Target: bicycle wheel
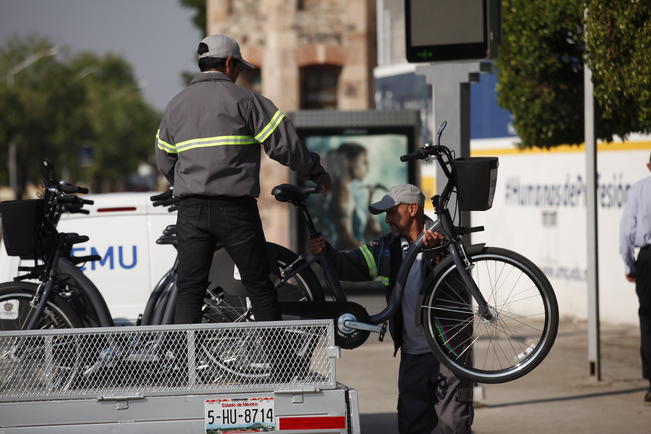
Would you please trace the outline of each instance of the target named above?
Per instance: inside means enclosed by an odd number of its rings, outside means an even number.
[[[202,322],[240,322],[253,320],[250,305],[247,298],[228,294],[219,288],[209,292],[204,301]],[[305,268],[293,276],[284,284],[276,288],[278,301],[325,301],[323,291],[318,279],[311,268]],[[269,249],[273,250],[269,255],[275,258],[275,264],[272,268],[272,281],[276,282],[280,281],[284,270],[293,263],[295,269],[304,262],[295,253],[281,246],[273,244],[268,244]]]
[[[32,309],[31,302],[37,288],[36,284],[25,282],[8,282],[0,284],[0,331],[21,330],[26,326],[28,316]],[[51,295],[50,299],[47,303],[41,319],[37,324],[36,329],[52,329],[81,327],[82,323],[78,316],[67,303],[62,298],[57,295]]]
[[[16,338],[4,340],[0,353],[0,370],[3,374],[0,383],[0,389],[14,388],[28,380],[31,384],[46,384],[54,390],[66,390],[72,385],[79,368],[78,343],[72,336],[60,335],[52,337],[52,377],[48,376],[46,362],[45,339],[41,337],[29,338]],[[32,308],[31,304],[37,285],[25,282],[9,282],[0,284],[0,331],[20,330],[24,328]],[[81,320],[61,297],[52,294],[46,305],[40,320],[37,324],[36,329],[54,329],[82,327]]]
[[[477,305],[463,283],[456,267],[451,262],[428,281],[426,294],[421,307],[421,317],[427,338],[436,357],[458,375],[478,382],[489,383],[501,383],[516,379],[530,372],[545,358],[552,346],[556,336],[559,321],[557,302],[551,284],[537,266],[519,254],[505,249],[485,247],[468,255],[472,266],[471,275],[487,302],[493,318],[489,320],[479,316]]]
[[[240,330],[232,330],[215,337],[206,339],[200,344],[201,356],[198,366],[203,371],[205,382],[224,382],[249,380],[264,381],[271,375],[269,354],[263,350],[266,343],[261,341],[259,337]],[[203,313],[203,322],[233,322],[252,321],[251,309],[246,297],[240,297],[214,291],[206,298]],[[314,272],[309,268],[305,268],[291,277],[287,282],[277,288],[278,301],[324,301],[322,288]],[[272,281],[280,281],[285,269],[290,265],[301,266],[302,260],[294,252],[274,244],[268,244],[276,263],[272,270]],[[298,370],[298,366],[308,366],[315,343],[312,336],[299,337],[291,335],[292,348],[296,351],[290,364]]]

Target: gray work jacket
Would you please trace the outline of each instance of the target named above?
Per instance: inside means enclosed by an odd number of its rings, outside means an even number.
[[[196,75],[189,85],[172,99],[167,107],[156,136],[156,159],[160,171],[174,187],[175,195],[180,197],[193,195],[212,196],[257,197],[260,192],[259,176],[261,151],[260,144],[264,145],[265,152],[274,160],[311,179],[317,179],[324,173],[318,154],[309,152],[298,136],[292,124],[275,106],[271,101],[260,95],[236,85],[222,72],[206,72]]]

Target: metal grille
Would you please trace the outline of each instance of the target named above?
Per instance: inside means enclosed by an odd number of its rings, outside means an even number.
[[[292,389],[331,389],[335,387],[335,359],[338,353],[334,343],[332,321],[315,320],[259,323],[217,324],[3,332],[0,336],[0,401],[30,400],[56,398],[102,397],[122,395],[144,395],[228,392]]]

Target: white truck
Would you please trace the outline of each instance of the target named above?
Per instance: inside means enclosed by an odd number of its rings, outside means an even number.
[[[88,242],[75,245],[75,256],[100,255],[103,259],[85,264],[84,272],[102,292],[118,328],[74,329],[0,332],[0,430],[0,434],[19,433],[175,433],[179,432],[215,434],[245,432],[336,433],[357,434],[360,430],[356,391],[335,381],[335,361],[339,356],[331,321],[287,321],[271,323],[207,324],[133,327],[144,309],[151,290],[173,263],[176,253],[173,247],[155,242],[167,225],[175,223],[176,215],[161,207],[153,207],[149,198],[154,192],[88,195],[83,197],[94,201],[89,214],[64,215],[58,226],[59,232],[76,232],[90,237]],[[289,363],[279,378],[228,374],[233,357],[264,357],[266,343],[277,338],[278,330],[305,336],[316,335],[308,368],[300,377],[295,376]],[[4,247],[0,246],[0,282],[10,281],[19,274],[20,258],[8,256]],[[142,346],[148,342],[166,342],[163,352],[159,344]],[[243,351],[241,343],[258,339]],[[285,347],[284,354],[293,354],[297,350]],[[153,336],[177,336],[169,346],[170,338]],[[22,265],[30,265],[33,261],[22,261]],[[263,340],[265,333],[274,334]]]

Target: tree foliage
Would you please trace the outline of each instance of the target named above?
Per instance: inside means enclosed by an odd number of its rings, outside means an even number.
[[[85,168],[84,178],[93,182],[97,188],[108,182],[108,188],[115,189],[117,181],[135,170],[139,164],[151,158],[153,147],[153,137],[161,116],[144,101],[130,65],[120,57],[111,54],[101,57],[86,53],[78,56],[73,62],[73,67],[83,78],[81,82],[84,89],[85,101],[83,110],[92,136],[86,144],[90,144],[92,151],[92,163]]]
[[[498,102],[513,113],[515,127],[521,140],[521,147],[538,146],[542,147],[581,143],[584,139],[584,91],[583,87],[584,61],[592,68],[595,87],[595,132],[598,139],[610,140],[614,134],[622,136],[632,132],[650,131],[651,115],[650,101],[651,57],[648,53],[651,45],[650,3],[640,0],[503,0],[503,40],[497,64],[499,72]],[[583,23],[586,6],[589,12],[587,22]],[[585,42],[584,24],[588,30],[587,46]]]
[[[207,9],[206,0],[180,0],[180,4],[185,7],[190,8],[194,10],[193,21],[194,25],[199,29],[202,35],[206,35],[207,23],[207,18],[206,11]]]
[[[608,124],[610,133],[624,136],[631,132],[651,132],[651,3],[647,0],[587,0],[588,12],[586,23],[587,36],[586,40],[587,56],[587,63],[593,72],[594,94],[601,110],[601,121]]]
[[[498,61],[499,79],[497,88],[499,104],[511,111],[514,118],[514,126],[520,138],[522,147],[538,146],[547,147],[563,143],[580,143],[583,139],[583,107],[582,16],[582,0],[504,0],[503,5],[503,34]]]
[[[32,36],[24,39],[12,37],[0,50],[0,95],[0,149],[1,161],[7,162],[9,144],[14,142],[17,152],[17,170],[20,193],[28,181],[37,183],[40,178],[40,160],[47,157],[73,182],[83,181],[112,186],[136,169],[139,163],[149,159],[152,153],[152,140],[160,115],[144,101],[130,65],[118,56],[109,54],[103,57],[85,53],[72,57],[65,48],[59,48],[56,56],[52,55],[52,44],[44,38]],[[8,184],[8,164],[0,164],[0,183]],[[82,148],[90,149],[91,161],[83,161],[79,156]]]

